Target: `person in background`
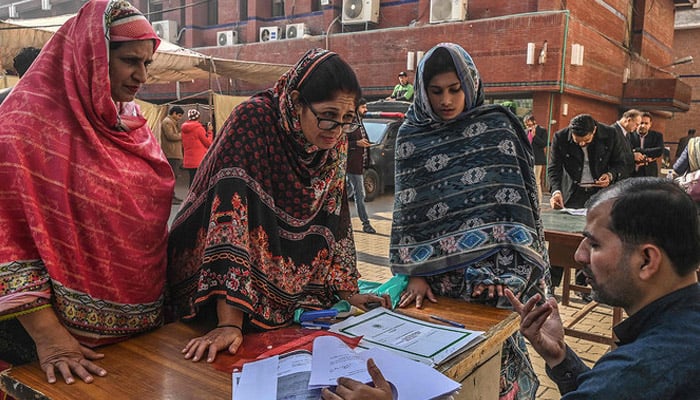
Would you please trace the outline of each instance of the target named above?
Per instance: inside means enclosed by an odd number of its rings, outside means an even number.
[[[562,323],[556,300],[552,297],[538,307],[539,295],[525,302],[506,290],[506,294],[521,317],[520,330],[545,361],[547,374],[558,386],[563,400],[582,399],[696,399],[700,393],[697,365],[700,353],[700,292],[696,272],[700,263],[700,230],[695,204],[685,192],[671,181],[663,178],[640,177],[623,181],[595,195],[589,203],[583,238],[575,254],[575,260],[583,266],[583,271],[593,290],[593,298],[601,303],[624,308],[629,317],[614,328],[618,347],[605,354],[590,368],[566,345]]]
[[[18,77],[21,79],[36,58],[39,54],[41,50],[37,48],[31,47],[26,47],[21,49],[13,59],[13,64],[14,68],[17,73]],[[13,88],[6,88],[4,89],[0,89],[0,104],[2,104]]]
[[[204,156],[211,144],[213,134],[211,124],[209,124],[207,131],[200,122],[200,111],[191,108],[188,112],[188,121],[184,122],[181,126],[183,147],[184,152],[183,157],[183,168],[189,171],[189,182],[188,187],[191,186],[198,168]]]
[[[639,138],[636,131],[641,121],[641,111],[634,109],[626,110],[617,122],[611,125],[626,141],[622,142],[626,145],[627,149],[625,153],[625,158],[627,166],[627,171],[624,177],[628,177],[632,176],[635,170],[635,161],[633,152],[634,144],[639,142]]]
[[[536,182],[538,198],[540,205],[543,199],[542,192],[543,183],[542,178],[544,173],[544,169],[546,165],[546,150],[548,139],[547,130],[539,125],[533,115],[529,115],[524,118],[524,123],[527,130],[528,139],[532,146],[535,164],[534,171]]]
[[[178,127],[178,123],[184,114],[184,110],[179,106],[174,106],[170,108],[168,115],[161,121],[161,147],[173,171],[176,181],[179,177],[183,158],[183,146],[181,130]],[[183,201],[178,197],[173,195],[173,204],[179,204]]]
[[[659,175],[657,161],[663,155],[664,147],[664,141],[662,133],[652,130],[653,119],[651,114],[643,111],[640,123],[637,130],[637,134],[633,141],[632,149],[635,161],[635,172],[631,175],[636,177],[643,176],[648,176],[655,177]]]
[[[695,137],[696,133],[696,129],[691,129],[687,130],[687,135],[681,138],[679,141],[676,151],[675,155],[675,159],[678,160],[683,152],[687,146],[688,143],[691,138]]]
[[[392,94],[385,100],[390,100],[407,101],[409,102],[413,100],[414,92],[414,87],[408,80],[408,76],[406,72],[402,71],[398,74],[399,84],[395,85]]]
[[[583,208],[590,197],[603,188],[607,187],[612,183],[628,177],[630,170],[631,150],[628,143],[621,134],[611,127],[597,122],[589,114],[579,114],[571,120],[569,126],[554,134],[550,152],[550,162],[548,168],[548,179],[552,192],[549,205],[554,209],[570,208],[577,209]],[[559,286],[563,273],[563,268],[559,266],[552,266],[552,281],[553,287]],[[585,286],[585,279],[580,270],[576,276],[576,284]],[[582,292],[577,294],[586,302],[590,302],[590,295]]]
[[[700,169],[700,137],[692,137],[687,143],[685,148],[674,164],[670,178],[673,178]]]
[[[245,331],[273,329],[291,324],[295,310],[327,308],[342,299],[364,310],[367,302],[377,302],[386,307],[392,304],[388,298],[358,293],[358,273],[346,191],[347,134],[358,128],[357,108],[361,90],[353,69],[336,53],[320,49],[311,49],[270,89],[255,95],[235,107],[201,164],[186,200],[174,220],[169,241],[170,284],[176,312],[187,320],[199,318],[212,329],[185,344],[183,354],[186,359],[214,361],[219,351],[236,352],[243,341]]]
[[[115,342],[160,326],[163,322],[167,227],[174,185],[173,174],[144,117],[132,114],[134,96],[147,79],[147,68],[160,41],[148,20],[136,9],[124,0],[86,2],[78,13],[61,26],[0,109],[0,274],[0,359],[19,365],[37,359],[51,384],[61,375],[68,385],[80,379],[87,383],[108,372],[94,361],[104,357],[91,347]]]
[[[358,115],[360,122],[358,129],[348,134],[348,153],[347,176],[348,198],[354,198],[358,216],[362,222],[364,233],[375,234],[376,230],[371,226],[364,202],[365,196],[363,173],[368,161],[368,148],[371,144],[369,141],[361,119],[367,111],[366,100],[364,97],[359,100]]]
[[[581,114],[574,117],[570,122],[569,126],[554,134],[550,151],[550,161],[547,172],[552,192],[550,204],[553,209],[570,208],[583,208],[587,200],[597,191],[608,186],[612,183],[628,177],[629,167],[628,146],[623,137],[610,127],[596,122],[589,114]]]
[[[409,283],[400,298],[399,307],[420,306],[427,300],[435,302],[438,295],[507,308],[511,307],[502,290],[509,287],[528,298],[542,291],[549,280],[549,267],[535,185],[534,162],[527,136],[519,119],[503,106],[484,104],[484,90],[479,73],[470,56],[461,46],[451,43],[442,43],[429,50],[418,66],[416,78],[416,98],[397,134],[395,198],[389,257],[393,274],[410,275]],[[500,397],[506,399],[534,399],[539,383],[530,362],[523,337],[517,334],[506,340],[502,352]]]

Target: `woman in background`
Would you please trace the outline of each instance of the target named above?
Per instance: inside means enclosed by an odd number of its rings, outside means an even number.
[[[200,113],[197,109],[192,109],[187,112],[188,117],[188,121],[184,122],[181,127],[183,148],[184,152],[183,164],[183,168],[189,171],[189,186],[191,186],[198,168],[204,156],[211,144],[213,133],[211,130],[211,122],[208,126],[208,130],[206,130],[200,121]]]

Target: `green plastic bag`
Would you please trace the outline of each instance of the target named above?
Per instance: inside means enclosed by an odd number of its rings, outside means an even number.
[[[375,282],[359,280],[358,284],[360,293],[368,293],[380,296],[386,293],[390,296],[392,304],[392,308],[396,308],[400,300],[400,296],[407,286],[409,279],[408,275],[396,275],[382,284]]]

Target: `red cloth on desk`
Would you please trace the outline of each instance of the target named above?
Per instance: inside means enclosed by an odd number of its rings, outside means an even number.
[[[329,335],[338,337],[352,348],[356,347],[361,339],[361,337],[352,338],[342,335],[323,330],[313,330],[297,327],[288,327],[270,331],[249,334],[245,335],[243,343],[236,354],[231,354],[226,351],[219,353],[213,364],[214,368],[230,373],[235,369],[241,369],[245,363],[272,356],[281,354],[300,349],[311,351],[314,339],[319,336]]]

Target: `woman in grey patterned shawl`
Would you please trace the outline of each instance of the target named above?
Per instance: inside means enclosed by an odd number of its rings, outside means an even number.
[[[401,295],[400,308],[415,304],[421,308],[423,300],[437,301],[436,294],[506,308],[511,307],[502,290],[507,287],[526,299],[543,290],[549,281],[549,269],[533,171],[532,150],[518,118],[500,105],[484,105],[484,92],[479,74],[469,54],[457,44],[442,43],[430,50],[420,62],[416,76],[415,99],[397,136],[395,200],[390,252],[392,273],[410,275],[409,285]],[[532,368],[522,336],[518,332],[504,344],[500,398],[505,399],[533,399],[539,382]]]

